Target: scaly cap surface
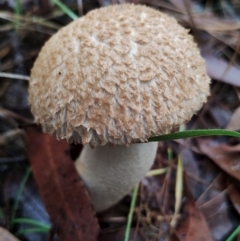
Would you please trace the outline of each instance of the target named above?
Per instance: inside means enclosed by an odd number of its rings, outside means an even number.
[[[175,19],[151,8],[139,5],[124,4],[111,6],[94,10],[63,28],[50,38],[41,50],[32,70],[29,91],[29,102],[36,122],[42,125],[43,131],[54,135],[59,139],[65,138],[72,142],[85,144],[89,143],[94,146],[110,143],[127,145],[133,142],[144,142],[151,136],[169,133],[190,119],[194,113],[199,110],[209,94],[209,78],[206,73],[205,65],[198,48],[188,31],[179,25]]]

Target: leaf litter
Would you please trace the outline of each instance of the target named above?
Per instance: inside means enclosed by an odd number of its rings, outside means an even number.
[[[66,225],[70,226],[78,235],[97,235],[99,222],[101,229],[98,240],[110,241],[124,240],[127,218],[132,195],[127,195],[120,203],[103,213],[97,215],[98,223],[82,185],[72,166],[70,154],[74,160],[81,150],[81,146],[71,146],[54,141],[31,127],[25,128],[25,134],[28,141],[26,146],[23,141],[23,132],[17,126],[27,126],[33,122],[27,101],[27,81],[19,79],[10,79],[5,75],[0,82],[0,163],[0,225],[16,235],[22,230],[30,229],[26,224],[10,224],[10,218],[16,192],[19,190],[19,184],[27,165],[27,158],[30,161],[38,188],[31,175],[25,185],[16,210],[16,218],[26,218],[40,221],[51,228],[46,233],[36,232],[20,234],[19,238],[23,240],[68,240],[69,234]],[[211,240],[222,241],[230,237],[240,224],[240,194],[239,190],[240,143],[238,138],[210,137],[165,142],[160,143],[153,170],[158,169],[158,175],[148,176],[141,182],[129,236],[132,241],[153,240],[186,241]],[[208,73],[212,77],[211,96],[201,111],[186,125],[186,129],[211,128],[224,128],[232,130],[239,130],[239,108],[240,104],[238,87],[240,87],[239,28],[239,14],[240,10],[236,0],[227,5],[220,1],[195,1],[191,0],[149,1],[131,1],[146,4],[175,16],[182,25],[190,29],[200,47],[206,62]],[[45,41],[58,29],[71,21],[64,13],[44,0],[40,0],[37,4],[32,0],[22,2],[21,13],[18,18],[19,28],[18,33],[14,33],[16,21],[14,6],[0,3],[0,47],[0,72],[5,72],[9,75],[29,76],[33,62]],[[84,14],[94,8],[110,4],[104,0],[83,2],[67,0],[63,2],[72,9]],[[52,159],[52,152],[59,153],[59,159],[67,159],[66,170],[62,170]],[[54,182],[43,178],[44,172],[41,173],[37,167],[43,168],[44,162],[55,178]],[[73,210],[79,210],[81,205],[85,205],[84,216],[75,214]],[[76,190],[66,185],[76,179]],[[85,225],[83,229],[75,229],[73,223]],[[179,155],[182,159],[183,171],[179,170]],[[85,201],[76,203],[81,192]],[[52,193],[56,194],[57,200],[51,197]],[[168,149],[173,150],[169,159]],[[38,142],[38,150],[32,146]],[[65,195],[72,197],[67,202]],[[66,172],[73,175],[65,177]],[[83,234],[85,228],[90,231]],[[123,1],[112,1],[117,4]],[[183,176],[179,179],[179,171]],[[37,190],[41,191],[41,199]],[[72,207],[73,202],[78,208]],[[60,208],[60,203],[66,203]]]
[[[96,241],[99,233],[99,228],[95,213],[92,207],[89,196],[79,176],[69,155],[69,145],[65,140],[61,141],[57,141],[54,137],[44,134],[35,127],[29,126],[26,130],[26,147],[28,151],[29,160],[33,170],[34,176],[39,187],[39,190],[57,233],[60,240],[65,240],[69,239],[74,240],[85,240]],[[37,134],[38,138],[35,138]]]
[[[240,180],[240,144],[239,144],[232,146],[224,144],[222,144],[210,139],[204,139],[206,140],[201,140],[200,149],[202,153],[206,155],[214,161],[217,165],[231,176],[237,179],[238,180]]]
[[[18,239],[7,230],[1,227],[0,228],[0,241],[21,241]]]
[[[228,187],[227,191],[230,199],[233,205],[233,206],[240,216],[240,196],[239,187],[236,185],[240,183],[235,182],[232,182],[232,184]]]

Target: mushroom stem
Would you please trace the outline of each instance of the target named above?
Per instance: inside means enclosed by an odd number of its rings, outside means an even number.
[[[115,204],[125,195],[143,178],[145,174],[151,167],[154,161],[156,154],[158,143],[156,142],[151,142],[149,143],[141,143],[133,144],[128,147],[124,146],[118,146],[112,147],[108,145],[95,147],[93,150],[89,145],[85,146],[80,156],[75,163],[77,170],[84,182],[91,198],[93,206],[97,212],[105,210]]]

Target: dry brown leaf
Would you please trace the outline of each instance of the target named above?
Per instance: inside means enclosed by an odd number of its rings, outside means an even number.
[[[203,56],[204,58],[206,63],[207,71],[210,77],[216,80],[219,80],[229,84],[231,84],[235,86],[240,87],[240,68],[237,67],[233,65],[229,66],[229,65],[227,62],[216,57],[211,55],[205,55]]]
[[[234,226],[229,218],[229,214],[228,210],[229,206],[227,195],[227,191],[225,190],[221,192],[221,193],[210,200],[206,202],[202,205],[198,207],[206,219],[208,223],[208,226],[215,241],[216,240],[221,240],[224,235],[234,228]]]
[[[238,189],[236,187],[234,183],[232,185],[231,184],[227,190],[229,195],[229,197],[234,207],[239,214],[240,216],[240,193]]]
[[[238,31],[240,27],[240,25],[239,21],[226,18],[218,17],[217,15],[210,11],[204,11],[200,13],[195,13],[193,10],[198,8],[199,4],[192,2],[194,1],[184,0],[169,0],[172,4],[174,6],[173,10],[176,11],[184,13],[182,14],[184,15],[179,15],[180,19],[187,23],[191,26],[193,23],[195,27],[200,30],[204,30],[210,33],[210,35],[213,31],[214,33],[221,32]],[[190,18],[192,18],[193,22],[190,21]],[[156,4],[161,6],[161,3]],[[188,15],[191,14],[191,16]]]
[[[100,234],[99,239],[98,241],[123,241],[124,239],[125,233],[125,229],[118,229],[116,228],[112,230],[109,230],[109,232],[105,232]],[[130,240],[139,241],[146,241],[135,228],[131,228],[130,235]]]
[[[156,8],[157,6],[167,10],[170,10],[174,12],[175,13],[183,13],[181,14],[185,13],[185,9],[183,10],[180,9],[175,7],[176,6],[172,6],[174,5],[166,1],[156,1],[155,0],[154,5]],[[136,0],[135,2],[138,4],[151,4],[151,1],[149,0]]]
[[[233,114],[230,120],[230,121],[226,127],[226,129],[238,131],[236,130],[240,130],[240,107],[238,107]],[[240,78],[239,81],[240,83]]]
[[[237,50],[238,38],[239,40],[239,35],[238,31],[232,30],[231,31],[217,32],[211,32],[210,34],[216,39],[220,41],[224,44],[228,46],[237,51],[237,54],[239,51]]]
[[[214,239],[215,240],[219,240],[230,231],[233,226],[229,218],[229,204],[226,190],[228,183],[226,183],[226,173],[220,172],[208,187],[199,198],[196,203],[197,207],[199,208],[205,217],[208,223],[208,226]],[[219,227],[221,227],[220,229],[219,231]]]
[[[70,158],[70,146],[65,140],[57,141],[55,138],[41,132],[40,130],[33,126],[28,126],[26,129],[26,145],[29,158],[35,179],[39,187],[40,193],[44,203],[56,230],[60,241],[64,241],[68,240],[75,241],[97,241],[99,230],[98,222],[95,216],[95,213],[90,202],[90,199],[84,186]]]
[[[219,211],[222,207],[222,206],[226,200],[226,195],[227,193],[225,189],[224,191],[223,191],[209,200],[204,203],[199,205],[198,207],[202,212],[207,219],[208,219]],[[226,206],[226,203],[225,204]]]
[[[217,176],[212,182],[204,191],[201,195],[196,201],[197,208],[203,205],[210,200],[219,195],[222,191],[226,189],[226,184],[225,186],[226,179],[226,175],[224,172],[220,172]]]
[[[185,190],[187,198],[187,202],[184,209],[185,209],[186,215],[185,219],[181,222],[179,222],[179,226],[177,230],[179,237],[185,237],[185,238],[181,240],[188,241],[202,241],[204,240],[211,241],[213,240],[206,221],[205,217],[197,207],[193,199],[188,186],[186,174],[184,173]]]
[[[201,241],[206,240],[210,241],[213,240],[206,221],[203,215],[196,206],[193,200],[189,200],[187,204],[187,208],[189,216],[188,232],[187,230],[187,232],[185,241]]]
[[[177,10],[180,10],[184,12],[186,11],[186,9],[185,5],[184,0],[169,0],[174,6]]]
[[[199,142],[199,147],[202,153],[206,155],[211,159],[221,168],[230,175],[235,178],[239,180],[240,180],[240,144],[234,146],[230,146],[225,144],[220,144],[213,140],[209,138],[210,139],[200,139]]]
[[[7,230],[1,227],[0,228],[0,241],[21,241],[18,239],[12,234]]]
[[[201,29],[206,31],[210,33],[213,32],[222,32],[227,31],[238,30],[240,27],[240,22],[236,21],[232,21],[227,19],[221,18],[218,17],[211,12],[207,12],[205,13],[197,14],[193,14],[192,16],[194,19],[194,23],[197,28],[197,29]]]
[[[231,118],[232,114],[232,112],[227,108],[225,108],[221,106],[215,105],[211,105],[209,108],[209,113],[213,119],[216,124],[215,126],[218,126],[220,128],[225,128],[225,127]]]

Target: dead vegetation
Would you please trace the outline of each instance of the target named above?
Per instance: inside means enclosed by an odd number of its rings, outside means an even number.
[[[31,133],[32,137],[26,149],[24,138],[30,136],[29,127],[34,121],[29,109],[27,98],[28,79],[33,62],[44,43],[54,32],[71,21],[71,18],[50,1],[42,0],[4,1],[0,2],[0,175],[0,210],[1,240],[17,240],[8,234],[8,230],[21,240],[57,240],[56,233],[67,228],[65,223],[60,222],[56,224],[54,215],[59,216],[58,201],[49,199],[54,207],[48,212],[55,225],[52,224],[38,193],[38,189],[30,172],[28,161],[33,159],[35,151],[29,151],[29,145],[38,146],[38,162],[47,157],[44,154],[46,146],[51,147],[56,151],[56,143],[47,138],[40,139],[41,135],[38,131]],[[240,240],[240,185],[240,143],[238,137],[205,137],[163,142],[159,143],[158,153],[153,169],[160,169],[159,174],[146,177],[140,184],[132,220],[130,236],[132,241],[152,241],[156,240],[183,241],[203,241]],[[181,24],[190,30],[198,44],[205,59],[209,75],[212,79],[211,96],[200,112],[184,127],[188,129],[219,128],[240,131],[240,60],[239,56],[240,2],[236,1],[212,0],[201,1],[187,0],[134,1],[131,2],[146,4],[176,17]],[[124,240],[126,226],[132,195],[128,195],[117,206],[97,216],[101,229],[99,240],[108,241]],[[65,0],[64,3],[78,15],[84,14],[94,8],[114,3],[122,3],[127,1],[109,1],[101,0],[81,1]],[[68,145],[65,152],[59,152],[60,157],[76,158],[82,147]],[[98,223],[88,221],[86,229],[98,231]],[[74,195],[76,191],[73,184],[70,194],[70,204],[74,204]],[[84,218],[94,220],[94,213],[89,211]],[[57,183],[51,183],[44,192],[50,193],[51,188]],[[63,178],[63,173],[54,166],[56,174]],[[61,193],[63,189],[63,184],[54,187]],[[35,175],[39,174],[35,165],[31,168]],[[74,210],[70,208],[66,213],[71,216]],[[77,235],[82,235],[82,229],[78,229]],[[74,233],[67,231],[64,237]],[[84,240],[91,240],[90,236],[86,236]]]

